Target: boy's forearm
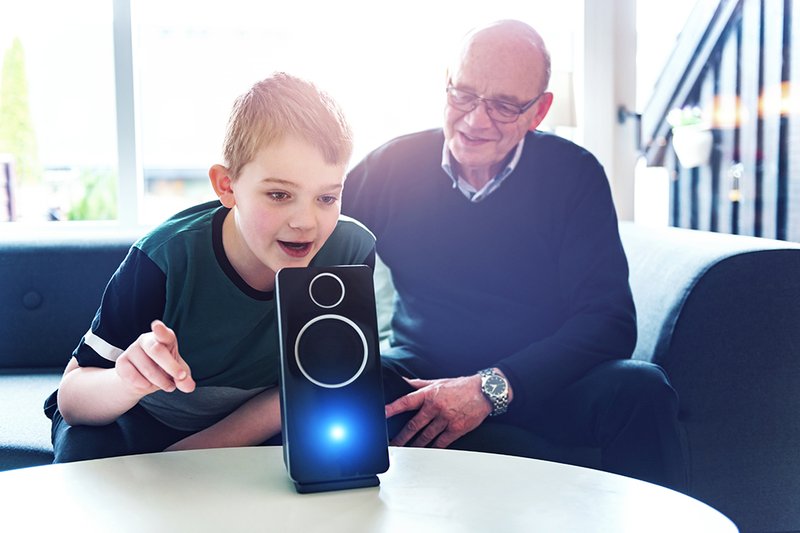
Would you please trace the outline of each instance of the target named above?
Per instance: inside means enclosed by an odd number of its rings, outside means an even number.
[[[143,395],[135,392],[122,381],[114,368],[109,369],[85,367],[79,367],[72,360],[67,368],[58,389],[58,406],[62,417],[69,425],[103,425],[111,423],[138,403]]]
[[[281,424],[278,388],[274,387],[263,392],[249,400],[229,415],[217,423],[170,446],[167,450],[179,450],[245,446],[258,445],[280,432]]]

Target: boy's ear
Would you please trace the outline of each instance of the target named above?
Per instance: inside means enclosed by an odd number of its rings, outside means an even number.
[[[224,206],[231,209],[236,203],[232,187],[232,180],[227,168],[218,164],[214,164],[209,170],[209,176],[212,187]]]

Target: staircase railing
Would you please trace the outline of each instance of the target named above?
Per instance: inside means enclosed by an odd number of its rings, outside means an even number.
[[[671,223],[676,226],[800,241],[800,106],[797,97],[800,87],[792,89],[790,75],[799,68],[797,44],[792,39],[792,11],[794,0],[702,0],[695,6],[641,116],[643,151],[649,165],[667,166],[672,177],[670,200]],[[689,163],[678,158],[689,131],[699,133],[688,143],[698,149],[708,147],[708,155]],[[698,122],[690,127],[677,123],[687,117]]]

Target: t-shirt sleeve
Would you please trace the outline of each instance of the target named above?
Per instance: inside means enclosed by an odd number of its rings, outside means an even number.
[[[80,366],[87,366],[107,368],[113,367],[116,360],[131,343],[141,334],[150,330],[150,325],[153,320],[163,316],[166,294],[166,274],[143,252],[135,245],[111,278],[104,292],[101,302],[90,327],[73,353]]]

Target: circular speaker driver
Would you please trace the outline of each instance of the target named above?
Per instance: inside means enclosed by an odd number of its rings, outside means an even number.
[[[335,307],[341,303],[344,297],[345,289],[343,282],[339,277],[331,273],[323,272],[314,277],[309,284],[309,295],[313,302],[320,307],[327,309]]]
[[[315,317],[303,326],[297,336],[295,344],[295,356],[299,369],[308,380],[321,387],[336,388],[347,386],[358,378],[365,368],[368,357],[368,348],[365,335],[353,321],[341,315],[327,314]]]

